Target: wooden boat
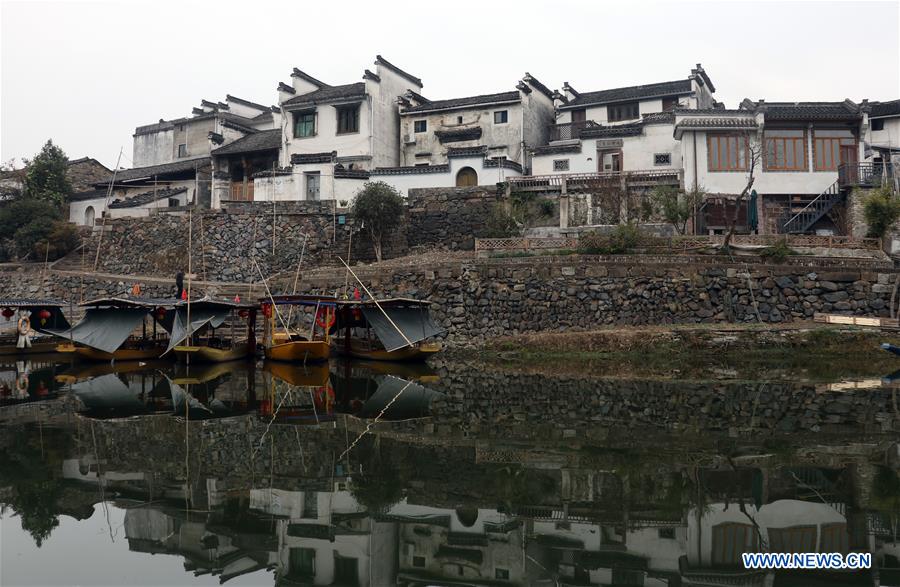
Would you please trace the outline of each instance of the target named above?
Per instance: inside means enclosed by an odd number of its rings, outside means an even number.
[[[292,295],[277,295],[261,300],[265,322],[264,356],[270,360],[302,363],[326,361],[330,354],[329,328],[334,324],[336,298],[328,296]],[[294,326],[294,316],[302,320],[305,308],[315,308],[310,317],[311,325]],[[290,332],[276,331],[279,326],[283,329],[287,327]],[[299,333],[299,331],[309,332],[309,337]]]
[[[255,326],[256,310],[255,305],[243,304],[238,301],[218,300],[205,297],[195,301],[178,303],[175,307],[169,344],[166,352],[174,352],[175,356],[185,361],[196,362],[226,362],[248,357],[256,352]],[[217,330],[228,321],[224,337]],[[246,329],[236,329],[236,323],[246,321]],[[238,337],[245,336],[243,340]]]
[[[168,340],[168,331],[171,327],[172,301],[141,298],[103,298],[80,304],[86,308],[83,319],[73,327],[63,330],[47,330],[64,341],[56,348],[59,352],[72,354],[86,360],[107,361],[145,361],[159,358],[165,353]],[[161,325],[165,334],[158,334],[157,325]],[[148,315],[152,329],[148,330]]]
[[[432,320],[429,311],[430,302],[406,298],[391,298],[377,301],[338,301],[335,343],[336,352],[349,357],[375,361],[422,361],[441,350],[441,344],[427,340],[443,332]]]
[[[12,328],[13,332],[0,335],[0,356],[19,355],[49,354],[56,353],[57,342],[52,339],[51,329],[69,329],[69,324],[62,312],[63,303],[59,301],[38,299],[9,299],[0,301],[0,311]],[[28,337],[30,345],[19,348],[18,343],[22,333]],[[38,334],[45,335],[37,339],[33,338]]]

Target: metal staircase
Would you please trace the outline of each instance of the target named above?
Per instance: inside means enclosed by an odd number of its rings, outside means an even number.
[[[821,193],[802,207],[798,209],[793,203],[784,213],[779,220],[780,232],[786,234],[807,232],[813,224],[828,213],[834,206],[844,200],[846,194],[842,191],[839,181],[836,181]]]

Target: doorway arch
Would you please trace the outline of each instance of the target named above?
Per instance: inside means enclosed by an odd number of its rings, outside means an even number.
[[[470,167],[463,167],[458,172],[456,176],[456,187],[477,186],[478,184],[478,179],[476,171]]]
[[[84,226],[93,226],[95,219],[95,211],[93,206],[89,206],[85,209],[84,216]]]

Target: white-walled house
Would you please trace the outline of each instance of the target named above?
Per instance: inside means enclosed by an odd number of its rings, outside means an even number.
[[[859,175],[858,163],[865,159],[865,142],[861,139],[868,124],[867,105],[846,100],[842,102],[772,102],[743,100],[738,110],[678,110],[675,114],[675,137],[682,145],[685,188],[698,188],[716,196],[733,197],[741,192],[747,183],[753,153],[758,153],[753,188],[757,193],[758,230],[762,234],[821,231],[839,235],[843,230],[831,213],[843,207],[848,188],[868,181]],[[722,229],[721,221],[706,219],[708,230]],[[839,168],[846,165],[847,175],[839,178]]]
[[[379,167],[396,167],[399,162],[399,115],[396,102],[398,97],[409,91],[418,92],[422,90],[422,81],[379,56],[375,59],[375,71],[365,70],[361,81],[342,85],[329,85],[297,69],[291,74],[292,84],[281,83],[278,87],[281,131],[277,169],[254,172],[254,200],[350,200],[368,177],[368,172]]]
[[[885,163],[890,163],[892,154],[896,158],[900,153],[900,99],[890,101],[872,103],[869,115],[867,142],[873,151],[872,158],[874,164]]]
[[[556,93],[556,123],[550,130],[548,143],[534,149],[532,174],[537,175],[568,173],[614,173],[639,170],[670,171],[677,174],[681,167],[681,147],[673,135],[675,109],[713,108],[718,106],[713,96],[715,87],[702,66],[698,64],[685,79],[597,91],[579,92],[567,82],[563,87],[563,93]]]
[[[447,163],[454,149],[483,148],[486,159],[506,159],[525,169],[530,168],[529,153],[531,148],[546,143],[554,115],[553,92],[527,72],[511,91],[443,100],[429,100],[414,92],[409,92],[400,98],[401,134],[400,166],[442,165]]]

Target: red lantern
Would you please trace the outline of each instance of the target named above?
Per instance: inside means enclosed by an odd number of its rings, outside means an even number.
[[[241,302],[241,298],[240,298],[239,294],[236,294],[234,298],[234,302],[236,303],[240,303]]]
[[[166,312],[166,310],[162,307],[157,307],[154,312],[154,313],[156,320],[161,321],[165,318]]]
[[[181,298],[185,302],[188,298],[187,290],[183,290]]]
[[[42,326],[46,324],[47,320],[50,318],[51,314],[48,310],[44,309],[43,309],[37,313],[38,317]]]
[[[245,318],[249,316],[249,311],[246,309],[241,309],[238,313],[238,314],[241,318]]]
[[[2,312],[2,316],[5,317],[7,321],[9,321],[15,313],[11,308],[4,308]]]
[[[262,304],[262,311],[263,315],[267,318],[270,318],[272,315],[272,308],[270,304]]]

